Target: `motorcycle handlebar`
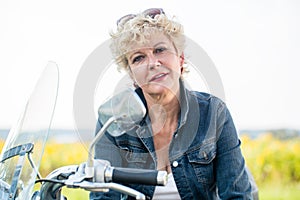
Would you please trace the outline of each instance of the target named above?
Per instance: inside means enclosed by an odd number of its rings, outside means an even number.
[[[40,182],[43,182],[42,186],[40,189],[40,191],[35,194],[33,199],[40,199],[55,200],[61,197],[61,187],[66,186],[72,188],[80,188],[85,189],[91,191],[97,191],[106,192],[110,189],[112,189],[131,196],[136,197],[136,199],[145,199],[144,195],[132,189],[122,185],[122,183],[129,184],[157,185],[166,185],[168,176],[166,171],[162,171],[145,169],[125,168],[115,167],[111,167],[109,162],[104,160],[96,160],[95,173],[93,181],[92,182],[90,178],[86,179],[84,171],[85,163],[78,166],[68,166],[62,167],[54,171],[48,175],[46,179],[41,179]]]
[[[124,184],[133,184],[154,185],[158,185],[162,186],[166,185],[168,176],[166,171],[162,171],[147,169],[125,168],[118,167],[114,167],[110,166],[110,162],[106,160],[95,159],[94,162],[95,163],[94,170],[94,181],[100,183],[108,182],[112,182]]]
[[[126,183],[133,184],[154,185],[158,185],[162,186],[166,185],[167,181],[167,173],[166,171],[162,171],[145,169],[125,168],[116,167],[109,167],[106,169],[105,176],[105,182]]]

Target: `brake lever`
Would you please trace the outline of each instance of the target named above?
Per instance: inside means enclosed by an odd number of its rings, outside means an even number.
[[[86,163],[83,163],[76,167],[75,166],[71,166],[66,169],[65,168],[65,172],[72,173],[64,182],[65,186],[69,188],[80,188],[88,191],[103,192],[108,192],[110,188],[111,189],[134,197],[138,200],[145,200],[145,195],[129,187],[120,184],[109,182],[111,183],[105,183],[104,180],[105,179],[103,174],[106,168],[106,167],[110,166],[110,163],[104,160],[96,160],[97,166],[100,170],[102,173],[97,173],[95,174],[99,176],[96,183],[95,181],[95,177],[94,179],[87,177],[85,171]],[[101,177],[100,179],[99,181],[99,177]]]
[[[145,195],[131,188],[120,184],[114,183],[103,183],[95,182],[83,181],[79,183],[75,183],[74,186],[79,188],[84,189],[88,191],[97,192],[108,192],[110,188],[111,189],[120,192],[123,194],[127,194],[127,195],[135,197],[138,200],[145,200]]]
[[[60,168],[59,170],[55,171],[52,173],[52,177],[65,176],[65,178],[67,179],[63,180],[64,187],[65,186],[69,188],[80,188],[88,191],[103,192],[107,192],[111,189],[134,197],[138,200],[145,200],[145,195],[129,187],[120,184],[109,182],[111,183],[105,183],[104,172],[106,168],[110,166],[110,163],[104,160],[96,160],[98,170],[97,171],[102,173],[98,173],[94,174],[99,176],[96,182],[95,178],[91,178],[86,175],[85,170],[87,164],[86,163],[82,163],[79,165],[74,165],[66,167]]]
[[[73,172],[75,172],[71,175],[64,181],[66,186],[70,188],[75,187],[76,183],[79,183],[86,179],[87,177],[85,173],[85,169],[86,163],[81,163],[77,168],[73,168]]]

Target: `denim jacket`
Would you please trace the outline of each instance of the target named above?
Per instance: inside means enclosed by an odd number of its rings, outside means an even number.
[[[241,143],[239,139],[231,116],[224,102],[217,98],[209,94],[191,91],[185,88],[183,83],[180,81],[180,106],[181,110],[177,129],[174,134],[169,149],[169,159],[172,171],[181,199],[253,199],[252,193],[255,189],[251,183],[249,173],[246,168],[245,163],[240,147]],[[146,113],[146,117],[140,122],[138,126],[125,134],[117,137],[113,137],[107,133],[104,136],[96,145],[95,158],[109,160],[112,166],[148,169],[156,169],[157,159],[152,138],[152,133],[150,119]],[[122,199],[121,194],[114,191],[110,191],[106,193],[101,193],[91,192],[90,199]],[[127,184],[128,186],[145,194],[147,199],[151,199],[154,192],[155,186]],[[141,89],[136,90],[145,105],[146,103]],[[101,125],[98,121],[96,132],[100,129]]]

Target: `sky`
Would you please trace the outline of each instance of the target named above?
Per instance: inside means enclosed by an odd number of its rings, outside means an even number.
[[[41,73],[49,61],[55,61],[59,68],[60,75],[58,99],[52,124],[52,128],[75,128],[73,104],[73,97],[76,80],[84,62],[95,49],[109,39],[109,31],[114,28],[117,19],[129,13],[136,13],[152,7],[162,8],[170,16],[175,16],[178,21],[184,25],[185,35],[201,46],[213,62],[221,78],[224,87],[225,101],[232,115],[238,129],[268,129],[283,128],[300,129],[299,115],[300,111],[299,75],[300,71],[300,11],[300,2],[295,0],[230,1],[182,1],[176,0],[168,1],[154,0],[148,1],[133,0],[129,1],[111,0],[104,3],[100,1],[14,1],[2,0],[0,5],[0,128],[10,129],[16,123],[23,108]],[[99,94],[95,91],[95,100],[99,98]],[[118,76],[109,72],[110,77]],[[202,84],[203,91],[208,89]]]

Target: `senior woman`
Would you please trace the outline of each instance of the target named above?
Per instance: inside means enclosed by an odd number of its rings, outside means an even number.
[[[181,76],[185,71],[185,59],[184,55],[185,39],[182,25],[172,19],[168,18],[162,9],[152,8],[138,14],[132,14],[122,17],[117,23],[117,29],[111,33],[112,41],[111,50],[119,67],[125,69],[132,79],[136,88],[136,92],[144,103],[148,113],[136,128],[129,131],[124,135],[116,137],[106,134],[96,145],[96,158],[109,160],[113,166],[164,170],[168,172],[169,180],[167,186],[129,185],[131,187],[145,194],[148,199],[236,199],[253,199],[251,192],[253,190],[240,147],[240,142],[231,116],[224,102],[213,95],[187,90]],[[90,199],[127,199],[115,190],[104,193],[91,192]],[[100,129],[102,123],[98,122],[96,132]]]

